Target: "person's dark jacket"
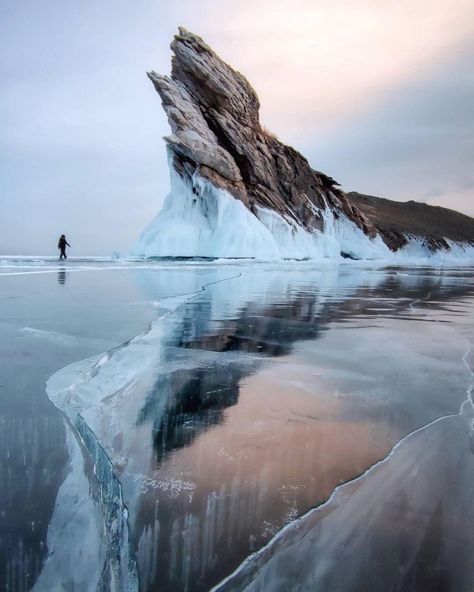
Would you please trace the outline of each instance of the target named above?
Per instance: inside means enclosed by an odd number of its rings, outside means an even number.
[[[58,244],[58,248],[61,250],[65,250],[66,246],[70,247],[69,243],[67,242],[65,237],[60,237]]]

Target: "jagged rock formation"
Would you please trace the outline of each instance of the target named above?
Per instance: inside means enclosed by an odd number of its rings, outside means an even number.
[[[342,212],[368,235],[374,236],[376,232],[369,220],[348,200],[332,178],[313,170],[306,159],[293,148],[285,145],[262,127],[259,121],[259,101],[257,95],[244,76],[227,65],[200,37],[180,28],[171,45],[173,52],[171,78],[150,71],[148,75],[160,96],[173,133],[165,139],[173,154],[173,166],[183,178],[197,173],[219,187],[225,189],[242,201],[253,213],[258,205],[272,209],[291,218],[308,229],[323,229],[323,220],[320,212],[329,206],[337,216]]]
[[[448,240],[455,242],[474,245],[474,219],[468,216],[449,209],[413,201],[401,202],[362,194],[355,192],[346,193],[347,198],[366,215],[392,250],[396,250],[406,245],[408,241],[407,237],[420,237],[432,250],[441,249],[449,249]]]
[[[447,210],[433,212],[430,206],[402,204],[342,191],[334,179],[313,169],[300,153],[280,141],[259,124],[259,99],[246,79],[227,64],[198,36],[181,28],[170,45],[173,52],[171,77],[152,72],[148,75],[160,97],[172,131],[165,139],[170,157],[171,191],[161,212],[143,234],[133,253],[142,256],[168,256],[253,257],[267,259],[348,256],[352,258],[393,258],[393,252],[401,251],[401,256],[429,256],[437,249],[447,254],[454,246],[460,256],[465,257],[465,245],[471,245],[470,257],[474,258],[474,220]]]

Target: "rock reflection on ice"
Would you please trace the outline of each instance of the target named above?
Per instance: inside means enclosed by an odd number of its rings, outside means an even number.
[[[122,552],[114,573],[133,573],[132,559],[136,559],[141,590],[207,590],[231,572],[248,554],[263,547],[286,524],[328,498],[341,483],[349,481],[383,458],[403,436],[442,415],[456,413],[465,395],[465,346],[444,303],[472,297],[472,287],[459,275],[427,270],[410,271],[349,269],[282,269],[236,266],[140,273],[146,296],[159,303],[159,318],[138,336],[103,354],[65,368],[48,381],[49,398],[69,416],[107,491],[118,492],[111,497],[102,496],[106,528]],[[224,585],[231,589],[255,585],[256,590],[291,589],[293,558],[286,576],[285,544],[291,528],[266,548]],[[340,536],[327,527],[316,555],[324,558],[320,566],[329,566],[332,552],[337,557],[336,540],[352,550],[352,578],[355,583],[369,551],[350,545],[356,528],[375,535],[381,527],[363,505],[356,501],[356,515],[336,523]],[[409,478],[413,471],[429,471],[430,461],[418,443],[421,433],[406,440],[390,460],[372,471],[364,483],[382,474],[384,498],[389,502],[391,490],[410,489]],[[309,550],[305,548],[301,582],[311,588],[313,571],[321,568]],[[330,499],[342,506],[366,485],[356,480]],[[374,494],[364,493],[370,504],[376,504]]]

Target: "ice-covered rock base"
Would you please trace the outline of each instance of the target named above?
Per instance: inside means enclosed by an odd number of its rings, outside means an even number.
[[[285,216],[266,208],[256,206],[254,214],[239,200],[198,175],[193,176],[191,186],[170,165],[171,190],[164,203],[163,208],[145,230],[133,250],[133,255],[146,258],[160,257],[250,258],[260,260],[339,258],[382,260],[395,263],[414,262],[427,262],[437,264],[463,262],[474,263],[474,247],[449,242],[451,250],[441,249],[433,251],[417,237],[408,238],[408,245],[396,252],[390,250],[379,235],[371,239],[343,214],[337,218],[330,208],[323,212],[324,225],[322,230],[307,231],[292,218],[291,211]]]
[[[352,222],[342,217],[336,220],[331,210],[324,211],[324,231],[308,232],[289,216],[285,217],[269,209],[257,207],[254,215],[240,200],[231,196],[227,191],[217,188],[205,179],[195,175],[191,187],[171,168],[171,192],[166,198],[163,208],[142,235],[133,252],[135,256],[152,257],[180,257],[251,258],[261,260],[302,259],[340,256],[342,252],[354,258],[375,258],[389,255],[389,250],[380,238],[370,239]]]

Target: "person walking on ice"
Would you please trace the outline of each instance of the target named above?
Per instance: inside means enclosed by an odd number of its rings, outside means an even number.
[[[59,259],[67,259],[66,250],[66,246],[70,247],[69,243],[67,242],[66,237],[63,233],[58,242],[58,249],[60,249],[60,254]]]

